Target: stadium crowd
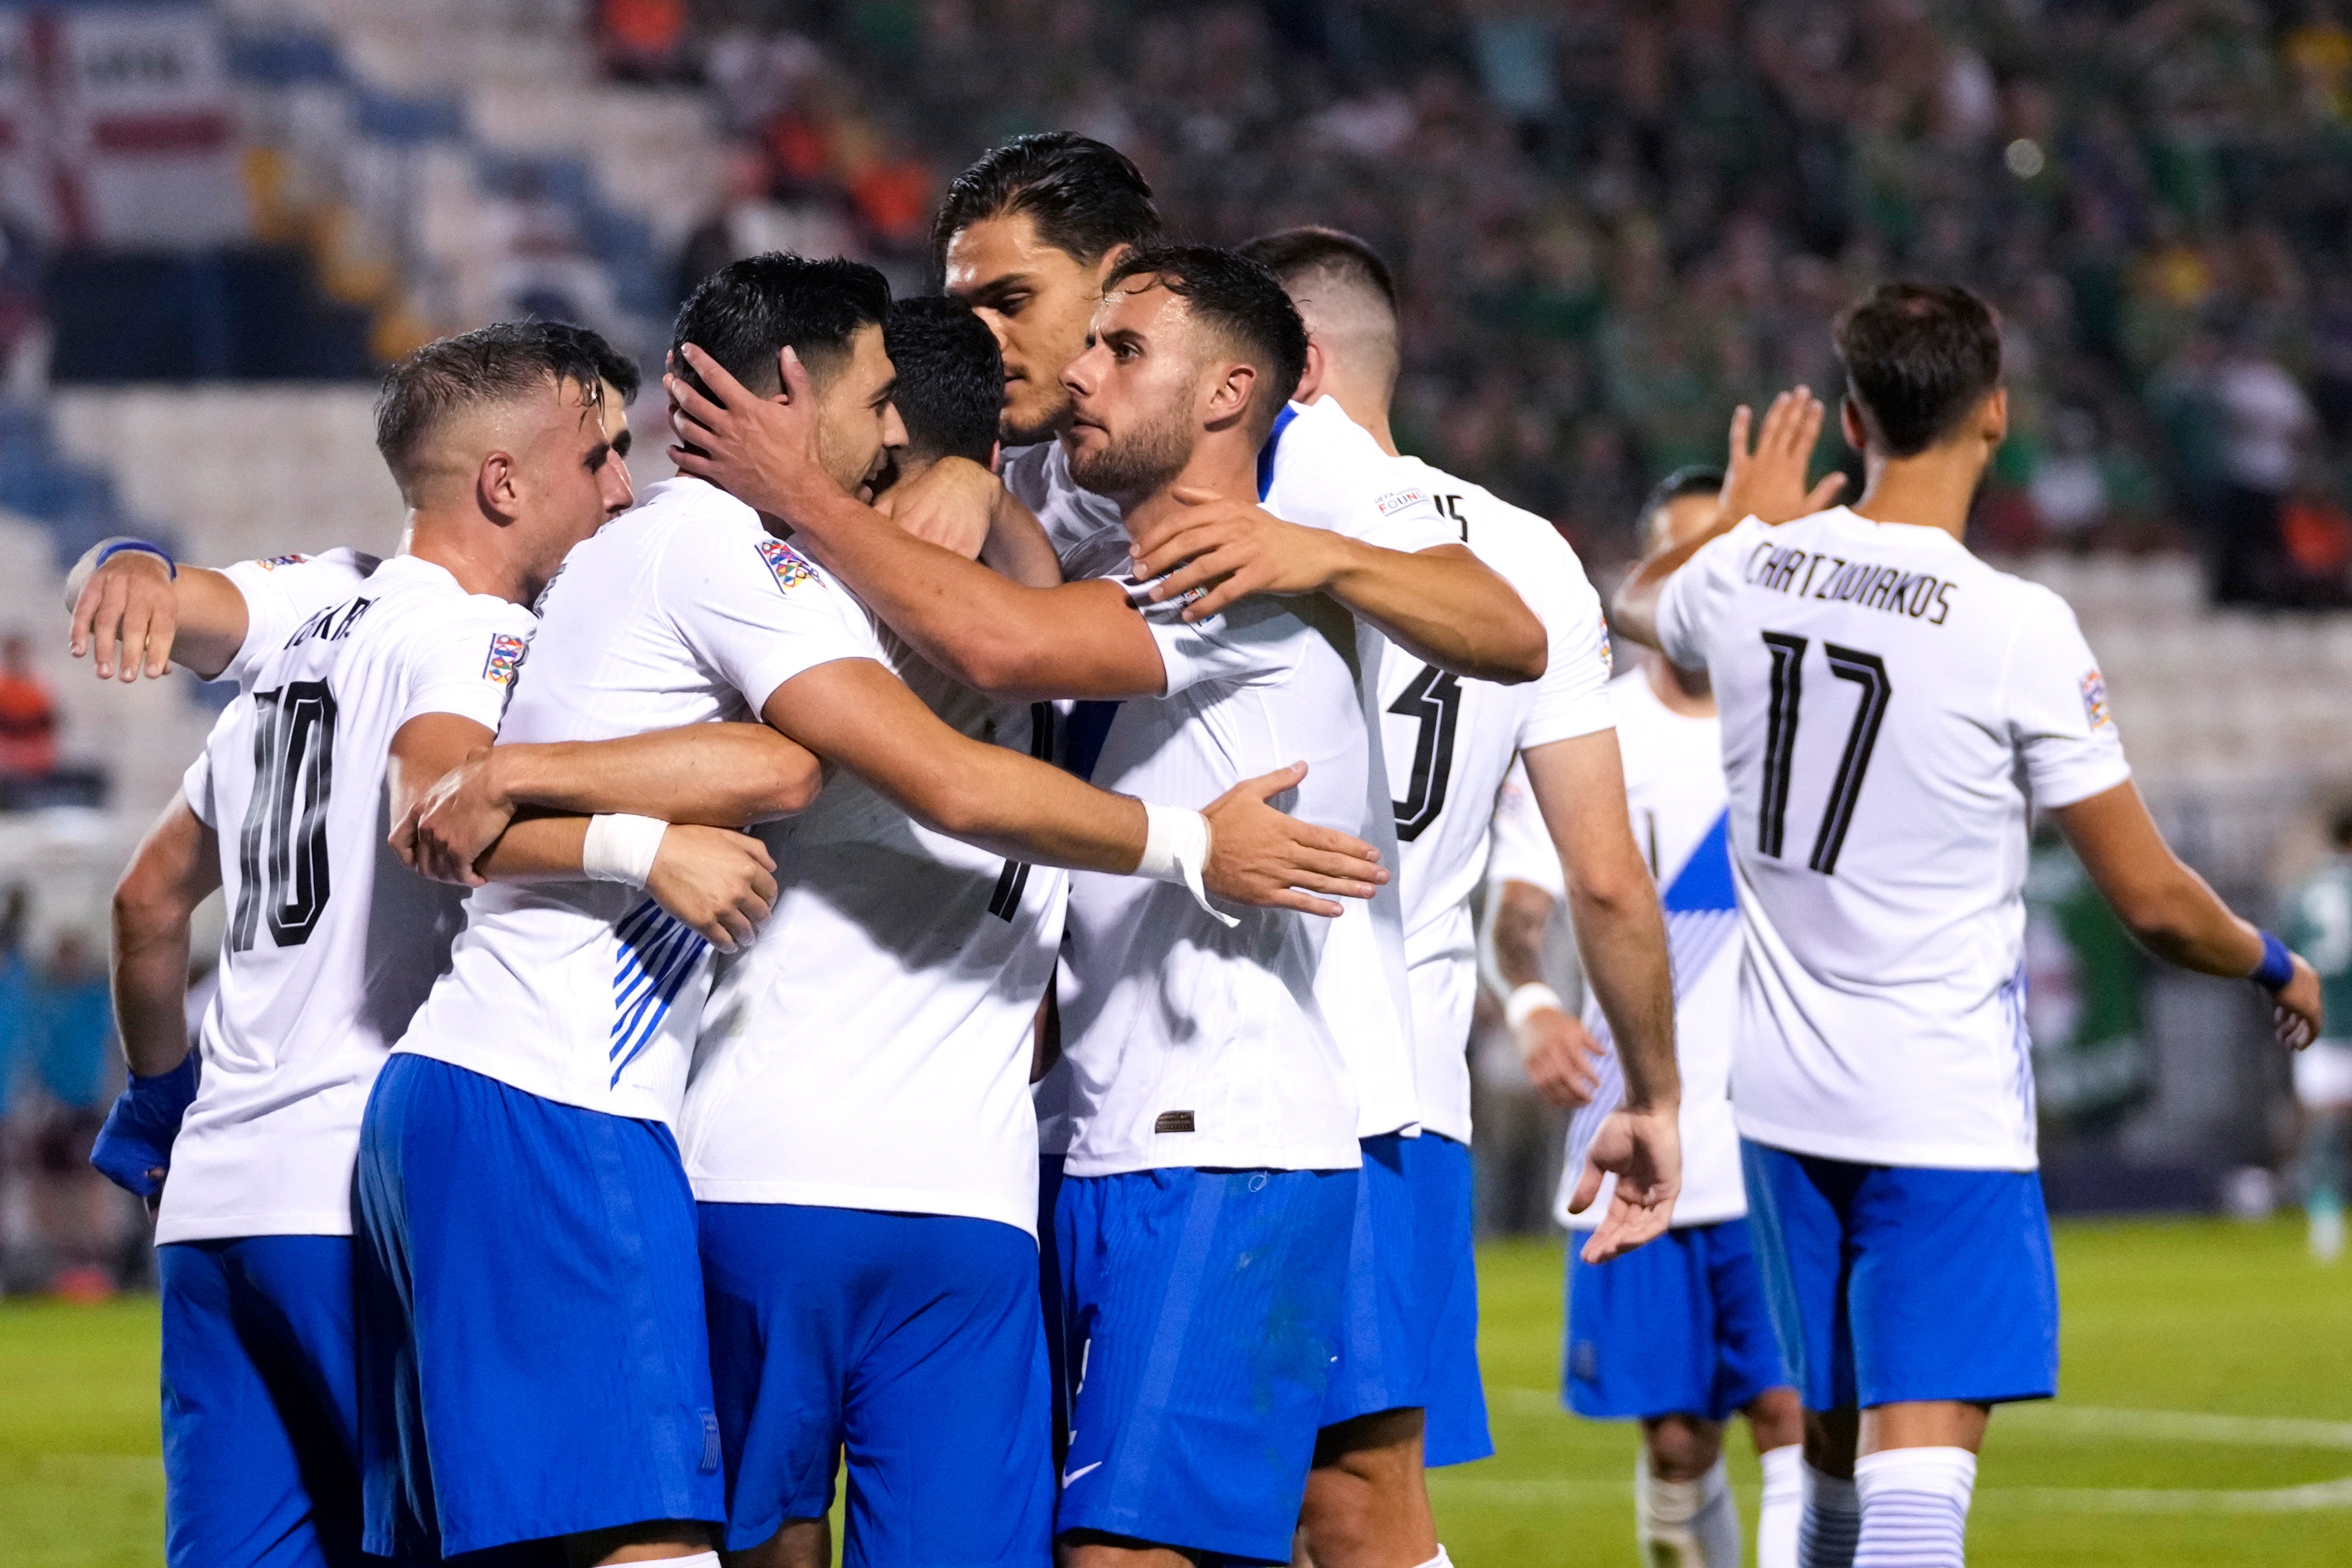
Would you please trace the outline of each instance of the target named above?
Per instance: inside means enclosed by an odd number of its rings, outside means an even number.
[[[1066,124],[1130,150],[1160,194],[1173,232],[1226,243],[1302,220],[1340,223],[1401,262],[1409,349],[1397,414],[1403,443],[1555,520],[1599,566],[1631,552],[1624,522],[1648,482],[1685,462],[1717,458],[1729,407],[1790,383],[1829,385],[1828,320],[1866,280],[1904,271],[1969,282],[2001,309],[2016,414],[1976,526],[1987,548],[2199,548],[2221,602],[2342,602],[2352,548],[2344,495],[2352,447],[2352,286],[2341,275],[2352,127],[2352,34],[2336,6],[2212,0],[2025,5],[1882,0],[1531,6],[1288,0],[1214,8],[1062,3],[818,5],[724,0],[695,8],[699,63],[744,146],[729,202],[683,258],[683,279],[778,235],[838,237],[908,283],[922,272],[929,198],[977,148],[1010,132]]]

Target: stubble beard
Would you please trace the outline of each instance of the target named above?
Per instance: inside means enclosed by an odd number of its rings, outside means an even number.
[[[1141,426],[1128,436],[1094,449],[1072,451],[1070,458],[1071,477],[1083,488],[1115,501],[1125,512],[1157,492],[1181,473],[1192,456],[1192,435],[1181,406],[1166,409],[1160,416]]]

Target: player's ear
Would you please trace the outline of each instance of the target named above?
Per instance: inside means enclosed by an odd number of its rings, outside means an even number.
[[[992,474],[1001,474],[1001,465],[1003,455],[1003,444],[1001,440],[992,443],[990,455],[986,465]]]
[[[485,456],[478,470],[476,485],[477,504],[485,515],[502,525],[517,521],[522,509],[520,467],[512,454],[503,449],[495,449]]]
[[[1866,450],[1867,432],[1859,405],[1850,395],[1841,398],[1841,430],[1847,443],[1857,453]]]
[[[1997,386],[1987,397],[1980,412],[1980,432],[1989,445],[1997,445],[2005,438],[2008,429],[2008,410],[2006,388]]]
[[[1326,359],[1318,339],[1311,335],[1307,339],[1306,365],[1291,400],[1302,405],[1311,405],[1320,393],[1320,384],[1326,369]]]
[[[1205,423],[1219,424],[1244,415],[1249,407],[1256,379],[1255,368],[1244,362],[1229,362],[1211,389]]]

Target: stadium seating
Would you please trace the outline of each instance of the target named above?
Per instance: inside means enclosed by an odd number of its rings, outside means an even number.
[[[437,0],[390,7],[354,0],[226,0],[234,67],[275,164],[273,213],[314,238],[329,281],[378,306],[377,351],[387,357],[436,333],[528,310],[576,315],[642,355],[657,352],[670,301],[665,258],[715,201],[722,160],[709,100],[688,90],[612,87],[598,79],[579,4]]]

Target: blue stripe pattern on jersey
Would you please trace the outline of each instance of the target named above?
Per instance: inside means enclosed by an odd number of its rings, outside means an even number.
[[[1719,816],[1661,895],[1676,1005],[1738,930],[1737,899],[1728,847],[1728,809]],[[1596,1070],[1596,1089],[1591,1100],[1572,1116],[1570,1133],[1569,1169],[1579,1170],[1600,1123],[1622,1103],[1624,1079],[1605,1016],[1595,1024],[1591,1032],[1606,1051]]]
[[[632,910],[614,928],[620,945],[614,983],[614,1017],[607,1059],[614,1061],[612,1086],[651,1040],[709,943],[649,898]]]
[[[2027,1015],[2029,978],[2023,959],[1999,994],[1999,1000],[2010,1020],[2017,1092],[2025,1126],[2034,1127],[2038,1118],[2036,1085],[2032,1041]]]
[[[1258,500],[1262,503],[1269,494],[1274,478],[1277,449],[1283,435],[1297,416],[1297,407],[1286,404],[1279,413],[1257,457],[1256,476]]]
[[[1121,702],[1115,700],[1086,700],[1076,701],[1064,730],[1064,767],[1079,779],[1090,782]]]

